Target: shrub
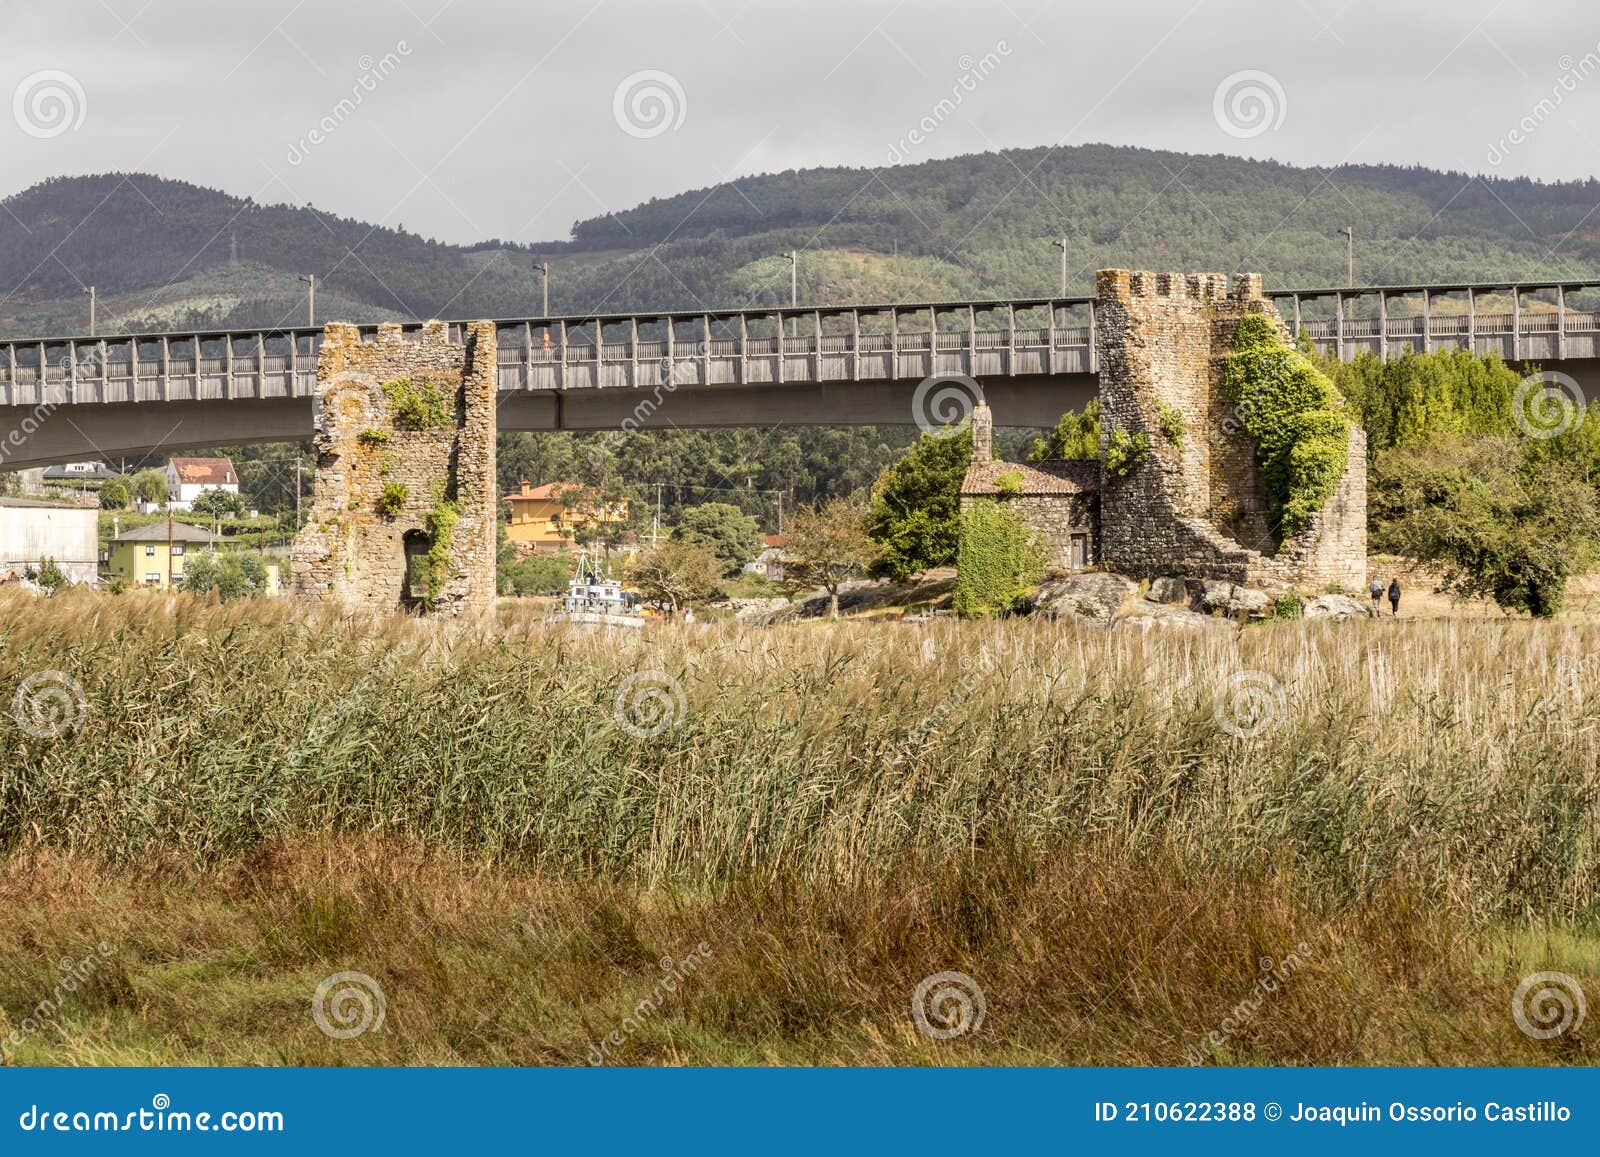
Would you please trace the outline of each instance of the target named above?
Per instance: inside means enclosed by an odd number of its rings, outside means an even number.
[[[1266,315],[1252,314],[1240,321],[1235,342],[1224,369],[1224,391],[1235,406],[1238,419],[1255,444],[1278,533],[1285,538],[1302,532],[1331,496],[1344,468],[1351,425],[1332,382],[1305,356],[1285,343],[1274,323]]]
[[[989,615],[1017,610],[1044,574],[1045,558],[1032,532],[1013,512],[992,501],[979,500],[961,514],[954,609],[963,616]]]
[[[368,428],[358,434],[358,441],[361,445],[369,447],[376,447],[388,444],[392,440],[389,431],[377,428]]]
[[[221,602],[259,595],[265,591],[267,575],[265,565],[257,554],[246,551],[233,551],[219,555],[209,551],[187,558],[181,588],[188,593],[204,595],[216,592]]]
[[[900,459],[881,474],[873,486],[867,532],[881,550],[871,573],[901,581],[933,567],[948,566],[956,560],[960,529],[959,492],[972,455],[971,428],[943,436],[923,435]]]
[[[1182,412],[1176,408],[1158,401],[1159,417],[1159,428],[1168,442],[1176,448],[1182,449],[1186,431],[1186,424]]]
[[[99,491],[99,504],[101,509],[108,510],[124,510],[130,502],[130,494],[127,485],[120,481],[115,480],[106,483]]]
[[[1001,473],[995,477],[994,484],[1001,497],[1014,497],[1020,494],[1024,483],[1024,477],[1020,471],[1010,470]]]
[[[1046,439],[1035,439],[1028,455],[1029,461],[1056,460],[1097,460],[1100,456],[1100,442],[1099,403],[1097,398],[1089,401],[1081,412],[1066,411]]]
[[[1116,428],[1108,437],[1102,465],[1107,472],[1119,477],[1127,477],[1145,461],[1149,450],[1149,439],[1145,433],[1130,436],[1124,428]]]
[[[408,488],[403,484],[391,481],[385,483],[376,505],[378,513],[386,519],[392,519],[400,513],[408,497]]]
[[[445,397],[438,386],[426,380],[414,382],[410,379],[398,379],[385,384],[382,388],[396,424],[407,430],[443,429],[451,423],[451,415]]]

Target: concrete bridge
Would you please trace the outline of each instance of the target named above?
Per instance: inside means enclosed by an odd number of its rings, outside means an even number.
[[[508,430],[605,430],[629,421],[643,427],[906,424],[915,419],[919,385],[929,378],[967,375],[980,381],[999,424],[1042,427],[1096,395],[1096,300],[1078,297],[519,319],[496,321],[497,425]],[[135,456],[155,449],[311,439],[322,329],[291,328],[0,341],[0,468],[15,469],[94,457]],[[1365,351],[1389,358],[1409,350],[1467,349],[1570,374],[1587,393],[1600,390],[1600,286],[1600,281],[1267,291],[1293,332],[1307,336],[1326,354],[1348,360]],[[451,323],[451,340],[462,341],[470,323]]]

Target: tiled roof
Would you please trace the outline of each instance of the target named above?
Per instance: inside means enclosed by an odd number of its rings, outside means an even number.
[[[174,542],[191,543],[218,543],[224,541],[223,537],[203,528],[173,519],[171,527],[171,537]],[[168,523],[164,520],[149,525],[128,530],[118,535],[113,541],[120,542],[166,542],[168,538]]]
[[[559,498],[567,490],[577,491],[582,489],[581,484],[558,481],[513,492],[504,496],[508,500],[530,500],[545,501]]]
[[[173,457],[170,463],[180,482],[188,484],[219,485],[237,484],[238,480],[231,462],[228,458],[203,458]]]
[[[1093,493],[1099,490],[1100,463],[1090,460],[1049,460],[1028,464],[990,460],[983,462],[975,461],[970,465],[961,487],[961,495],[979,496],[1000,494],[994,480],[1002,474],[1012,473],[1021,474],[1021,487],[1015,493],[1023,495],[1069,495]]]

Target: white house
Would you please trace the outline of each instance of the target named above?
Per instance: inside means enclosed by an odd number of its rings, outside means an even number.
[[[230,460],[226,458],[204,458],[174,457],[169,462],[166,470],[169,504],[173,510],[189,510],[195,498],[207,490],[218,489],[234,493],[239,493],[238,477]]]
[[[45,559],[53,560],[72,583],[96,584],[98,572],[98,510],[91,508],[20,498],[0,498],[0,582],[13,575],[20,578],[29,570],[37,571]]]

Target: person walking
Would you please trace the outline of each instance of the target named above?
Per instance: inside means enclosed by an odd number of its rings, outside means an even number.
[[[1391,606],[1393,616],[1397,616],[1401,595],[1401,588],[1397,578],[1394,578],[1389,585],[1387,593]]]
[[[1372,604],[1372,617],[1381,617],[1381,604],[1385,589],[1380,576],[1374,573],[1369,585],[1369,592]]]

